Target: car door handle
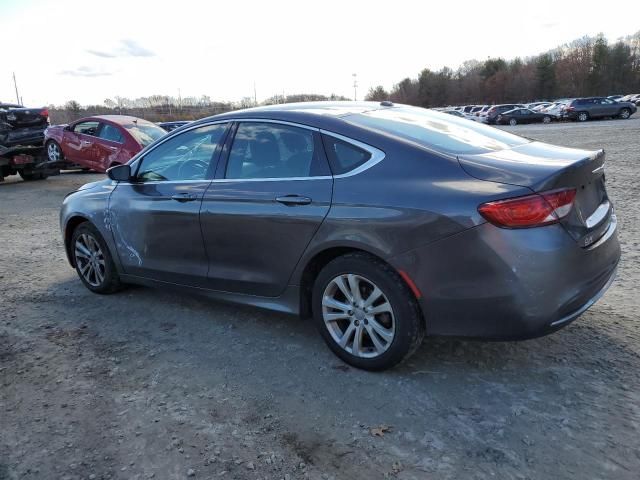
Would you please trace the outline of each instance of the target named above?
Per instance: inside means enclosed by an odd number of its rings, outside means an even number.
[[[184,193],[180,193],[172,195],[172,199],[182,203],[197,200],[197,195],[190,193],[182,192]]]
[[[276,197],[276,201],[285,205],[307,205],[313,202],[311,198],[298,195],[287,195],[283,196]]]

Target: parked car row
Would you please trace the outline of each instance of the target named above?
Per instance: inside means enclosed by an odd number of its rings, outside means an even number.
[[[551,102],[541,101],[524,104],[470,105],[436,109],[446,113],[474,121],[493,125],[498,124],[506,124],[515,125],[523,123],[549,123],[556,120],[568,120],[585,121],[598,118],[616,118],[627,119],[636,112],[640,102],[640,94],[631,94],[626,96],[614,95],[607,97],[589,97],[558,99]]]

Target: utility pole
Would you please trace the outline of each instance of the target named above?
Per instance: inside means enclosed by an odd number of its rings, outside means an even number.
[[[16,100],[18,104],[21,104],[19,95],[18,90],[16,79],[15,72],[13,72],[13,77],[15,90],[16,96]]]
[[[256,83],[254,79],[254,81],[254,105],[257,106],[257,98]]]
[[[357,101],[357,85],[358,87],[357,78],[357,73],[353,73],[352,76],[354,80],[353,82],[354,94],[354,102]]]

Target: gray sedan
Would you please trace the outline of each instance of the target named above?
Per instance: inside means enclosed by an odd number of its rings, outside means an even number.
[[[96,293],[114,293],[128,283],[177,287],[229,301],[312,317],[328,346],[346,362],[373,371],[394,366],[418,348],[425,334],[495,339],[522,339],[547,334],[570,323],[596,301],[611,284],[620,255],[614,210],[605,188],[604,151],[587,151],[551,146],[439,112],[393,104],[337,102],[280,105],[228,113],[197,121],[154,142],[126,164],[110,169],[106,180],[83,186],[65,198],[60,216],[67,257],[86,287]]]

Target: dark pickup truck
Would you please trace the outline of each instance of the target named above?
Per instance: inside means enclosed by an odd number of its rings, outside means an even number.
[[[43,147],[44,131],[49,125],[49,111],[45,108],[26,108],[20,105],[0,103],[0,181],[9,175],[18,174],[25,180],[43,179],[50,175],[58,173],[57,166],[49,164]]]

